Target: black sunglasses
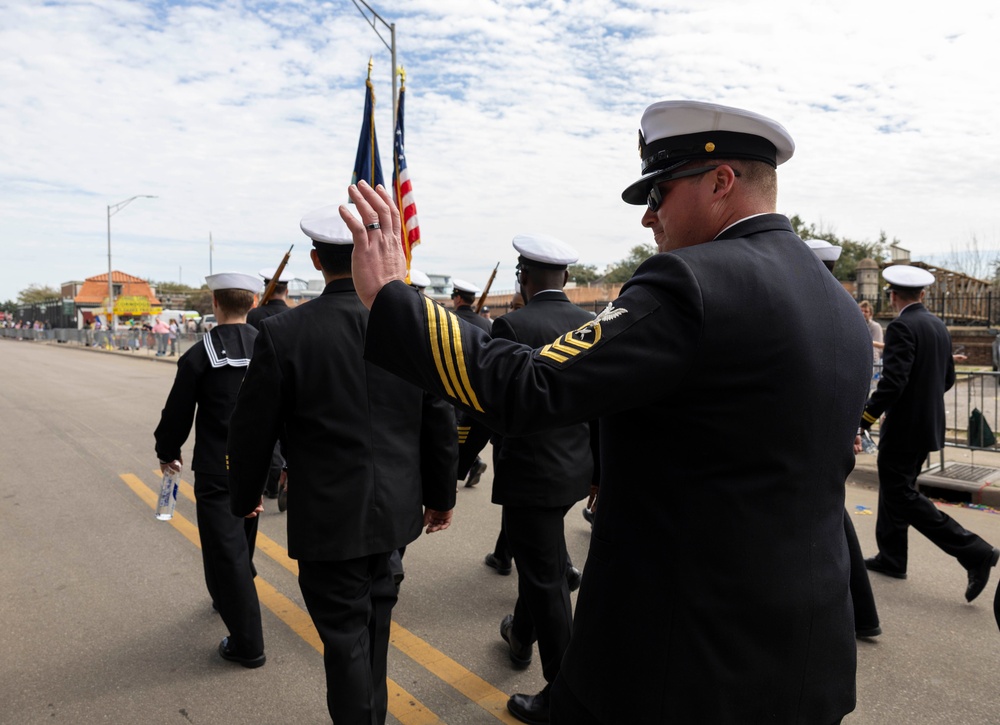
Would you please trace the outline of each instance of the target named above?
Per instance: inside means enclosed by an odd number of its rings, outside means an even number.
[[[668,181],[680,178],[698,175],[717,169],[718,165],[715,166],[703,167],[678,172],[657,180],[650,189],[647,198],[647,205],[650,211],[655,212],[664,200],[659,188],[659,185]],[[734,175],[739,178],[740,175],[739,171],[733,169]]]

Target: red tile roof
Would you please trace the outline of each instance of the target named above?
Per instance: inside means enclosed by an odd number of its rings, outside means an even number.
[[[121,286],[121,292],[119,296],[138,296],[148,298],[151,305],[157,306],[161,304],[159,299],[155,296],[146,280],[119,271],[113,270],[111,274],[112,284]],[[78,305],[101,305],[107,297],[108,287],[108,274],[104,274],[86,278],[78,294],[74,299],[74,303]]]

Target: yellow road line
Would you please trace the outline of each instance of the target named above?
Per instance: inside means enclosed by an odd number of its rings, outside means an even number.
[[[297,562],[288,556],[286,549],[269,537],[258,530],[256,542],[256,550],[262,551],[297,577],[298,573]],[[179,493],[189,500],[195,502],[193,486],[181,479],[178,488]],[[162,477],[162,472],[158,469],[154,469],[153,474]],[[156,504],[154,500],[154,508]]]
[[[505,706],[509,696],[393,621],[391,625],[390,644],[430,672],[503,722],[514,724],[519,723],[509,712]],[[258,530],[256,549],[262,551],[297,577],[298,573],[297,562],[289,557],[285,548]],[[282,619],[304,639],[322,652],[318,637],[306,613],[289,601],[290,605],[306,617],[309,628],[316,637],[315,643],[294,625],[279,614]],[[194,501],[193,487],[182,479],[178,491],[190,500]],[[151,506],[156,507],[156,496],[153,494]],[[148,488],[140,482],[143,488],[152,495]],[[273,606],[268,605],[269,609],[278,613]],[[390,686],[390,701],[394,692]],[[154,474],[163,475],[156,468]],[[195,542],[197,545],[197,534],[195,529]],[[405,690],[399,690],[405,697]],[[394,711],[394,716],[402,720]]]
[[[308,614],[258,575],[255,580],[260,602],[322,655],[323,644]],[[388,711],[404,725],[433,725],[441,722],[437,716],[391,679],[387,677]],[[158,494],[153,492],[143,481],[133,474],[120,474],[120,478],[144,501],[155,511],[158,503]],[[168,522],[197,547],[202,548],[197,527],[176,511]],[[268,549],[276,550],[279,555],[277,561],[297,574],[297,566],[294,561],[289,559],[283,548],[271,539],[258,532],[258,547],[273,557]],[[194,500],[193,488],[182,480],[178,488],[186,498]],[[267,545],[261,545],[261,537],[266,540]],[[153,471],[162,476],[160,470]]]
[[[425,641],[410,632],[393,621],[391,625],[390,644],[487,711],[502,722],[514,725],[520,722],[511,715],[506,707],[508,696]]]

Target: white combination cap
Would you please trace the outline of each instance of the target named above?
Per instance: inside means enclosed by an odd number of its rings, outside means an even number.
[[[249,291],[256,294],[262,292],[262,285],[261,281],[257,276],[235,272],[228,272],[210,275],[205,278],[207,285],[212,292],[227,289],[236,289]]]
[[[936,282],[933,274],[926,270],[908,265],[893,265],[883,269],[882,276],[891,287],[906,289],[920,289]]]
[[[409,273],[410,285],[422,289],[428,287],[431,282],[430,278],[424,273],[414,268],[411,268]]]
[[[300,227],[304,234],[316,242],[340,245],[353,245],[353,236],[341,217],[339,210],[339,205],[329,205],[313,211],[303,216],[300,222]]]
[[[266,282],[270,281],[273,277],[276,268],[263,268],[258,273],[264,280]],[[287,269],[283,269],[278,279],[278,283],[286,283],[295,278]]]
[[[473,295],[480,294],[482,290],[475,285],[464,280],[453,278],[452,282],[455,291]]]
[[[550,235],[532,233],[528,234],[523,233],[515,236],[512,241],[513,246],[525,260],[556,268],[561,268],[574,263],[578,260],[579,256],[575,249],[568,244]]]
[[[775,121],[750,111],[709,103],[686,100],[656,102],[645,109],[641,121],[639,140],[642,177],[623,191],[622,199],[630,204],[643,205],[652,185],[669,179],[672,172],[690,161],[710,163],[714,159],[746,159],[762,161],[774,167],[790,159],[794,152],[794,142],[785,128]]]
[[[833,244],[823,240],[810,239],[805,242],[812,250],[821,261],[828,262],[834,262],[838,260],[842,251],[842,247]]]

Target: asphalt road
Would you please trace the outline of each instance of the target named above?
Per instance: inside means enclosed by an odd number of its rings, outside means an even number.
[[[261,522],[257,562],[268,662],[261,670],[247,670],[221,660],[215,650],[226,629],[212,611],[203,580],[191,491],[184,487],[173,522],[155,521],[152,511],[158,486],[152,433],[173,378],[173,364],[58,345],[0,340],[0,411],[4,425],[0,443],[0,619],[0,723],[195,723],[328,723],[320,648],[298,590],[293,563],[285,555],[284,517],[271,502]],[[511,669],[497,625],[514,603],[517,576],[500,577],[482,564],[483,555],[492,548],[499,524],[499,510],[489,502],[490,470],[476,489],[460,489],[454,524],[448,531],[422,537],[409,548],[390,657],[390,724],[513,722],[503,708],[510,692],[537,692],[544,684],[537,661],[526,672]],[[1000,639],[991,609],[993,586],[971,606],[964,602],[965,571],[920,536],[912,534],[910,579],[899,581],[872,575],[885,634],[858,646],[858,709],[843,721],[848,725],[896,723],[984,724],[1000,722],[1000,696],[995,673],[1000,659]],[[948,511],[969,528],[1000,545],[1000,517],[990,512],[951,507]],[[575,563],[584,565],[590,530],[577,507],[567,517],[567,541]],[[865,551],[874,552],[874,516],[860,513],[853,517]],[[848,507],[876,508],[875,491],[849,485]],[[655,627],[657,622],[608,624],[612,626]],[[656,560],[650,560],[650,577],[658,576]],[[727,502],[706,500],[706,506],[725,506]]]

